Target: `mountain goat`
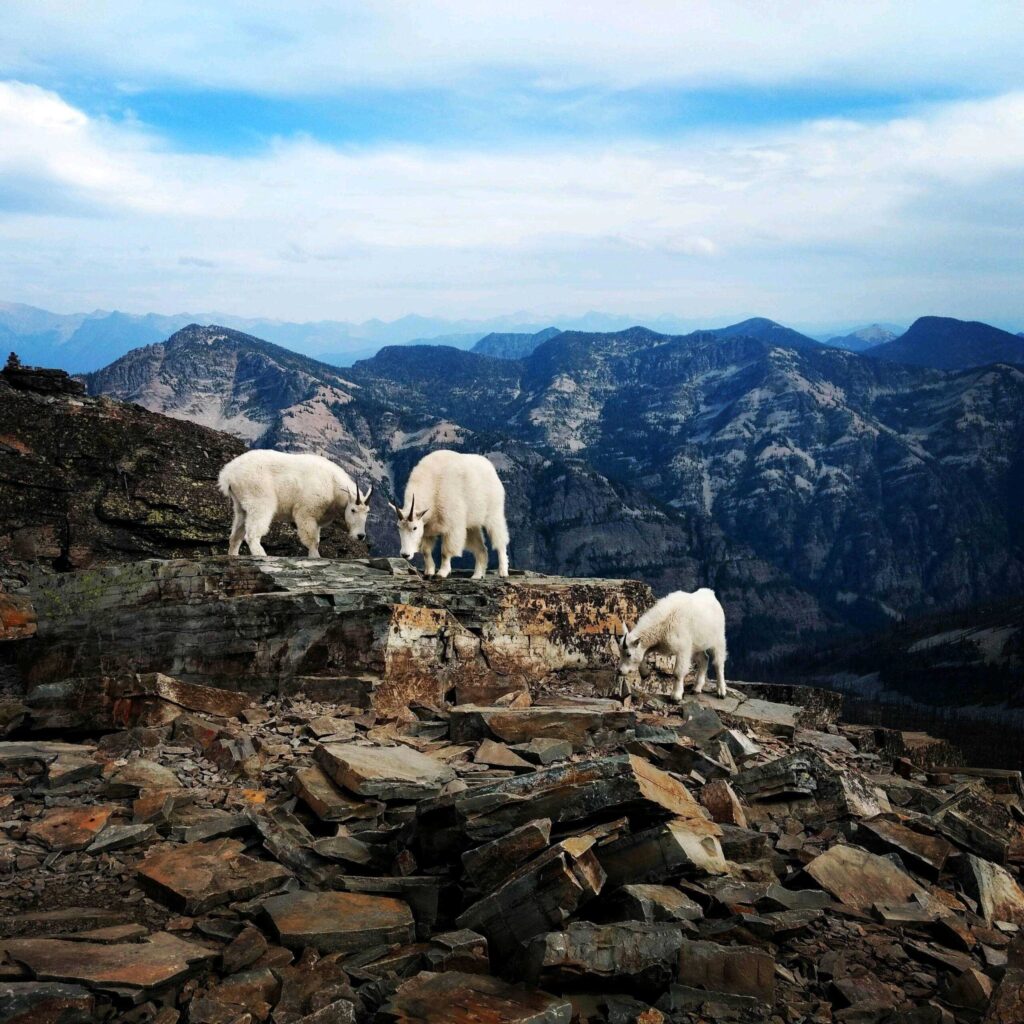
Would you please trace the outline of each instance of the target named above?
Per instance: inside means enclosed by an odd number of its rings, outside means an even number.
[[[300,539],[311,558],[319,558],[320,528],[342,517],[351,538],[365,539],[366,523],[372,486],[363,494],[345,471],[325,458],[311,454],[284,453],[271,450],[251,450],[233,459],[220,472],[218,482],[221,492],[232,500],[233,518],[228,554],[237,557],[243,538],[251,555],[261,557],[266,554],[261,542],[274,519],[293,518]]]
[[[619,646],[618,672],[622,677],[639,670],[644,675],[644,658],[648,652],[675,655],[675,681],[672,697],[675,701],[681,700],[684,692],[684,681],[695,657],[698,663],[695,693],[703,692],[709,665],[708,651],[715,660],[718,697],[726,697],[725,669],[726,647],[724,610],[712,590],[703,588],[693,593],[679,591],[669,594],[644,613],[632,630],[624,630]]]
[[[498,557],[498,576],[508,577],[507,545],[509,541],[504,509],[505,491],[494,467],[484,456],[441,450],[426,454],[412,470],[405,491],[406,503],[401,510],[389,502],[397,517],[402,556],[411,560],[418,551],[423,555],[425,575],[435,575],[433,551],[437,537],[441,538],[441,562],[437,577],[444,578],[450,574],[452,557],[460,556],[467,547],[475,556],[473,579],[482,578],[487,570],[488,553],[484,538],[484,530]]]

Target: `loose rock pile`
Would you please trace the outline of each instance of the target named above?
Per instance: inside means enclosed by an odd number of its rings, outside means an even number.
[[[802,705],[770,700],[771,688],[737,685],[725,701],[702,695],[675,707],[653,695],[631,707],[562,689],[511,694],[491,705],[414,705],[396,716],[295,696],[254,698],[159,678],[137,680],[131,726],[73,743],[31,738],[0,741],[0,1020],[311,1024],[467,1024],[471,1022],[645,1024],[700,1021],[1014,1024],[1024,1020],[1023,808],[1020,774],[925,765],[925,744],[905,745],[900,734],[836,724],[835,703],[807,690]]]

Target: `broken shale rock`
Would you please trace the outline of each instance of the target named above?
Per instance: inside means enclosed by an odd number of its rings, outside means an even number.
[[[585,981],[590,982],[613,979],[617,982],[640,986],[654,992],[664,991],[676,972],[683,932],[678,925],[627,922],[601,925],[588,922],[574,922],[564,930],[536,936],[527,943],[521,956],[522,974],[529,984],[559,989]]]
[[[686,874],[724,874],[728,869],[718,838],[719,828],[714,823],[701,819],[674,819],[643,831],[621,837],[603,845],[598,850],[598,857],[611,885],[623,885],[631,882],[658,883]]]
[[[273,890],[291,877],[291,872],[277,863],[257,860],[242,853],[245,845],[236,839],[220,839],[211,841],[159,848],[138,865],[139,881],[155,895],[176,909],[188,914],[199,914],[228,902],[248,899]]]
[[[454,971],[443,973],[423,972],[399,986],[393,997],[377,1013],[374,1024],[511,1024],[570,1024],[572,1013],[571,1002],[567,999],[511,985],[496,978]]]
[[[455,705],[449,717],[451,742],[463,743],[489,739],[511,744],[526,744],[538,739],[550,739],[569,743],[574,752],[583,752],[596,746],[621,745],[632,738],[636,725],[635,712],[623,709],[618,701],[605,700],[588,703],[560,704],[556,706],[535,705],[528,708],[511,709],[464,704]]]
[[[45,938],[6,940],[5,945],[8,955],[17,962],[25,964],[37,980],[79,983],[91,988],[119,995],[127,993],[133,1001],[141,1001],[147,993],[191,974],[195,967],[215,958],[214,952],[165,932],[159,932],[140,942],[110,944],[79,942]]]
[[[349,892],[311,892],[301,891],[272,897],[265,901],[262,909],[283,946],[294,949],[314,948],[321,953],[358,950],[377,945],[412,942],[414,935],[414,919],[408,904],[399,899]]]
[[[455,779],[455,771],[436,759],[405,746],[386,747],[366,746],[354,743],[322,744],[316,748],[315,755],[318,764],[333,781],[359,796],[388,800],[416,800],[437,796],[445,784]]]
[[[634,755],[620,755],[557,766],[422,803],[419,808],[418,838],[428,858],[445,859],[454,847],[493,840],[534,819],[550,819],[554,826],[567,826],[626,815],[641,821],[662,820],[671,817],[695,822],[695,827],[714,837],[718,830],[685,786],[675,778]]]
[[[510,959],[518,952],[519,944],[536,935],[561,927],[584,904],[599,893],[605,881],[605,875],[592,849],[594,839],[585,836],[564,840],[522,866],[501,884],[499,888],[468,907],[457,919],[458,927],[481,933],[487,938],[492,955],[492,967],[501,974],[511,969]]]
[[[540,819],[523,825],[504,836],[465,852],[462,856],[462,863],[466,874],[478,891],[488,893],[517,869],[520,864],[547,848],[550,842],[551,824],[550,819]]]
[[[857,847],[837,845],[830,848],[810,862],[805,869],[808,875],[841,903],[862,910],[869,910],[875,903],[894,904],[908,903],[912,900],[927,906],[930,901],[928,894],[906,873],[889,860]]]

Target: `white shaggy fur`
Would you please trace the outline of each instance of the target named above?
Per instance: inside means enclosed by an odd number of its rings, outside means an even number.
[[[425,575],[432,576],[435,572],[433,551],[437,538],[441,538],[441,565],[435,574],[443,579],[451,573],[451,558],[460,556],[467,547],[475,556],[473,579],[483,578],[489,558],[483,531],[498,555],[498,576],[508,577],[507,545],[509,541],[504,509],[505,491],[494,467],[484,456],[440,450],[426,455],[414,468],[407,483],[403,509],[391,505],[397,516],[403,556],[411,560],[418,551],[423,555]]]
[[[318,558],[321,527],[343,517],[351,537],[363,540],[372,487],[363,495],[347,472],[325,458],[311,454],[284,453],[271,450],[253,450],[240,455],[223,467],[218,479],[220,490],[232,500],[234,514],[228,554],[237,557],[243,538],[253,556],[266,556],[261,541],[270,528],[273,520],[290,518],[294,521],[301,541],[307,548],[309,557]]]
[[[680,701],[684,692],[684,680],[690,669],[692,660],[696,658],[699,668],[694,692],[702,692],[706,682],[710,655],[714,658],[717,677],[717,696],[726,697],[725,669],[726,645],[724,610],[712,590],[704,588],[693,593],[673,592],[660,600],[642,616],[632,630],[625,632],[619,644],[620,656],[618,671],[623,676],[642,669],[645,656],[649,652],[675,656],[675,683],[672,698]]]

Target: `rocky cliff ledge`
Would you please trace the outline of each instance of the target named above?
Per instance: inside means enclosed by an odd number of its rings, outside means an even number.
[[[1024,796],[1020,773],[966,769],[948,747],[917,735],[843,725],[834,693],[736,683],[724,699],[702,694],[674,707],[653,691],[626,703],[594,696],[611,682],[612,636],[651,596],[639,583],[518,575],[508,579],[424,581],[402,562],[200,558],[112,565],[32,579],[37,634],[9,642],[25,690],[0,704],[0,1021],[71,1023],[93,1021],[169,1024],[693,1024],[710,1021],[782,1024],[1019,1024],[1024,1018]]]

